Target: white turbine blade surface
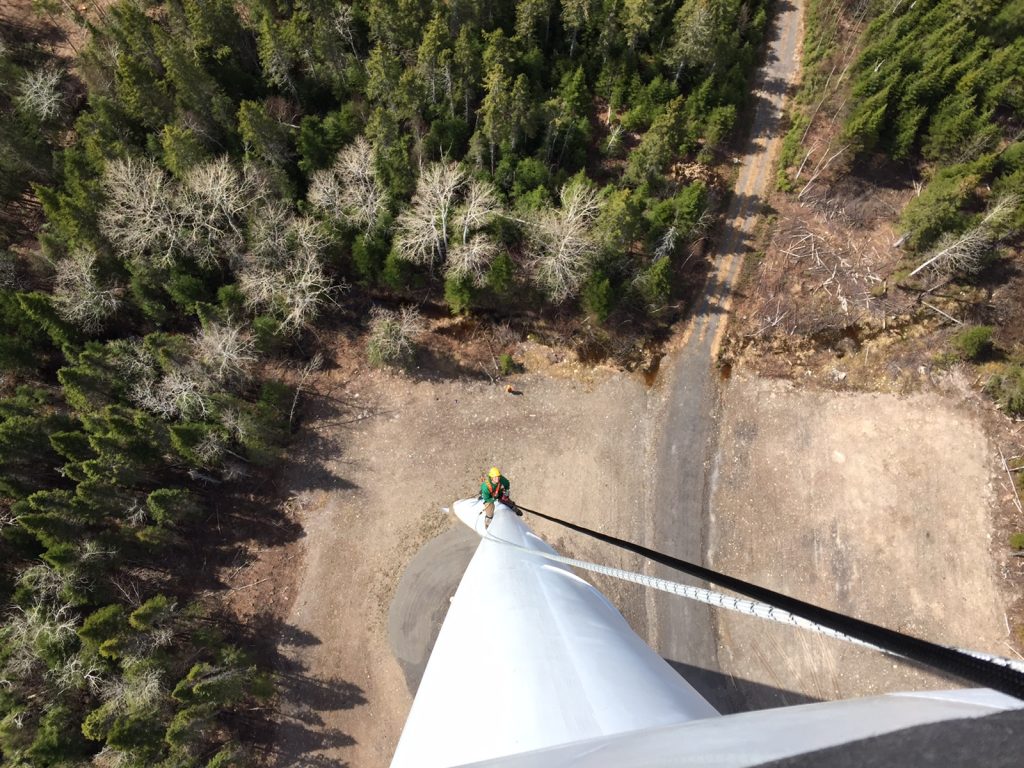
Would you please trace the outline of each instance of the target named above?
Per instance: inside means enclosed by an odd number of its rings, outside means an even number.
[[[454,597],[426,669],[393,760],[392,768],[454,766],[590,739],[717,716],[715,709],[632,631],[621,615],[601,593],[563,566],[484,537]],[[498,504],[488,534],[535,550],[553,552],[504,505]],[[482,501],[465,500],[455,503],[455,515],[479,532],[483,531]]]

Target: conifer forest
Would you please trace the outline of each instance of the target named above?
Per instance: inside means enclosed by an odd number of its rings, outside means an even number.
[[[151,0],[33,0],[29,17],[0,19],[0,761],[6,766],[216,767],[258,765],[252,735],[266,728],[274,703],[274,670],[252,645],[252,629],[232,622],[195,575],[219,541],[217,507],[245,503],[252,480],[271,473],[302,424],[301,376],[321,361],[318,328],[370,329],[366,354],[375,365],[403,365],[426,312],[584,324],[608,335],[658,336],[685,313],[728,188],[729,150],[740,142],[774,2],[767,0]],[[874,16],[853,69],[842,131],[859,157],[928,165],[928,183],[902,214],[910,247],[957,277],[980,267],[992,245],[1024,227],[1024,4],[1021,0],[860,2]],[[1024,414],[1024,368],[1010,366],[1000,390]],[[65,29],[66,45],[46,38],[53,28]]]

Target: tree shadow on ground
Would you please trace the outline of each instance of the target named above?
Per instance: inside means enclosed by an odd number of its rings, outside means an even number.
[[[276,768],[299,766],[343,766],[347,764],[315,753],[352,746],[357,743],[353,737],[329,725],[329,714],[349,710],[367,703],[364,692],[358,685],[342,679],[312,677],[308,672],[308,668],[301,658],[304,650],[322,644],[316,636],[268,613],[254,616],[244,627],[248,647],[252,648],[262,664],[274,670],[278,701],[271,726],[254,735],[256,746],[266,757],[267,764]]]
[[[1021,270],[1016,260],[1010,256],[996,255],[984,264],[981,270],[970,278],[969,283],[987,290],[988,295],[991,299],[992,292],[997,288],[1004,285],[1012,280],[1021,276]]]
[[[486,373],[484,369],[469,367],[453,357],[433,349],[420,348],[415,355],[415,364],[404,371],[405,375],[416,381],[478,380],[483,381],[493,380],[493,377]]]
[[[719,261],[732,255],[737,259],[733,266],[733,271],[741,269],[743,265],[742,259],[753,251],[755,243],[753,232],[744,231],[743,226],[746,221],[753,218],[772,215],[775,211],[768,205],[764,197],[755,194],[741,193],[732,195],[726,216],[710,236],[717,245],[715,253]],[[728,281],[729,275],[725,281],[718,279],[714,263],[709,263],[709,272],[696,305],[690,314],[692,318],[725,314],[724,304],[726,299],[735,290]]]
[[[336,471],[331,465],[345,463],[345,433],[364,422],[390,413],[371,403],[345,394],[346,382],[341,382],[327,391],[314,391],[306,394],[304,410],[295,428],[302,431],[302,439],[293,441],[291,448],[283,455],[276,472],[278,482],[276,490],[279,495],[293,495],[300,492],[317,490],[324,491],[352,490],[358,487]]]
[[[42,14],[29,8],[29,3],[23,3],[20,9],[16,4],[0,3],[0,34],[9,45],[26,46],[38,49],[37,58],[51,55],[45,48],[52,49],[67,42],[67,32],[58,25],[53,18],[45,19]]]
[[[367,703],[363,690],[353,683],[340,679],[316,679],[305,674],[305,665],[292,661],[286,668],[277,670],[276,678],[280,703],[273,727],[269,733],[268,754],[272,756],[272,765],[283,768],[322,758],[311,753],[356,745],[356,740],[348,734],[329,725],[325,717],[331,713],[352,709]]]
[[[747,680],[717,671],[706,669],[685,663],[666,659],[669,664],[713,706],[722,714],[732,714],[749,711],[802,704],[816,703],[822,700],[801,693],[783,689]]]
[[[268,469],[263,473],[254,472],[245,478],[197,489],[202,494],[204,511],[198,518],[176,532],[176,538],[166,547],[167,557],[158,562],[148,563],[146,569],[153,577],[152,589],[167,589],[168,577],[180,573],[189,573],[191,579],[184,587],[186,593],[223,590],[229,585],[221,578],[223,569],[231,569],[244,563],[254,549],[267,549],[285,546],[303,537],[304,531],[300,523],[291,517],[274,488],[273,470]]]
[[[784,112],[771,99],[781,95],[792,95],[793,90],[784,80],[777,78],[767,78],[756,86],[757,90],[753,91],[749,97],[744,113],[753,123],[753,129],[741,137],[734,139],[733,148],[742,155],[754,155],[767,151],[767,142],[770,137],[779,134]]]
[[[362,421],[384,413],[372,405],[338,393],[344,389],[329,392],[307,392],[303,401],[304,407],[292,427],[297,433],[271,465],[245,464],[242,475],[233,480],[221,480],[211,477],[197,489],[204,497],[206,511],[197,524],[202,536],[185,529],[173,558],[165,563],[166,573],[187,570],[193,574],[195,586],[203,591],[223,589],[228,585],[219,577],[224,569],[232,569],[248,560],[254,549],[270,549],[287,545],[302,538],[305,534],[301,521],[293,514],[291,500],[302,493],[312,491],[346,491],[358,487],[337,470],[345,464],[345,438],[347,430]]]
[[[200,578],[210,589],[224,588],[231,579],[223,574],[242,568],[257,557],[253,549],[273,549],[293,542],[306,535],[301,515],[295,511],[305,500],[304,494],[311,491],[341,492],[358,487],[344,477],[347,435],[362,422],[386,413],[373,404],[345,393],[347,382],[323,376],[318,387],[304,393],[302,409],[293,423],[293,431],[301,430],[301,439],[294,439],[273,467],[262,474],[232,484],[235,488],[229,495],[219,486],[211,488],[210,498],[214,513],[209,521],[210,535],[215,538],[215,556],[210,556],[210,541],[193,549],[204,561],[195,565]],[[348,680],[311,675],[306,655],[322,643],[318,637],[274,615],[269,604],[262,611],[241,621],[225,618],[232,641],[252,655],[261,669],[273,670],[277,699],[266,709],[265,718],[248,729],[247,741],[263,754],[262,764],[279,768],[287,766],[344,766],[343,760],[323,756],[357,743],[353,737],[334,726],[337,713],[367,704],[363,689]],[[272,575],[253,584],[276,578]]]
[[[736,125],[752,125],[765,99],[764,93],[770,96],[783,95],[792,96],[796,90],[795,84],[791,84],[782,78],[768,76],[769,66],[779,62],[779,58],[769,46],[765,46],[763,60],[756,75],[749,85],[749,97],[743,106]],[[734,131],[737,135],[734,139],[734,149],[746,154],[753,150],[755,140],[765,134],[767,126],[756,126],[754,131]],[[765,33],[765,40],[777,39],[780,20],[785,13],[794,9],[793,4],[787,0],[779,0],[775,5],[769,29]],[[772,110],[768,115],[771,120],[771,130],[775,131],[781,113]]]

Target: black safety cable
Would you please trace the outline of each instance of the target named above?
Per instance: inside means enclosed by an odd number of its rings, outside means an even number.
[[[1024,700],[1024,674],[1010,667],[972,655],[827,609],[675,557],[527,508],[517,504],[521,510],[664,565],[781,609],[887,651],[974,683],[979,684]]]

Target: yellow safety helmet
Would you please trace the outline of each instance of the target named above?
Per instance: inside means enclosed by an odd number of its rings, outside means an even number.
[[[492,466],[489,471],[488,476],[492,479],[498,479],[501,475],[499,468]]]

